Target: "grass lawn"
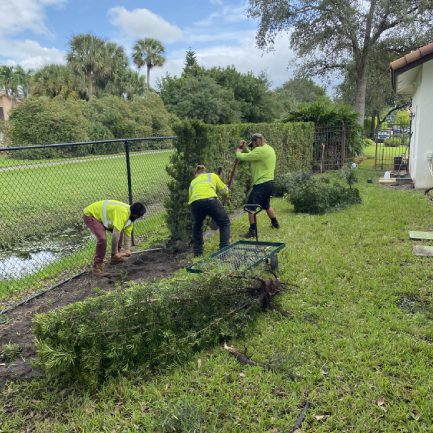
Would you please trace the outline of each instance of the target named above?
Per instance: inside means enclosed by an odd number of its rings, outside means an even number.
[[[245,338],[230,343],[242,350],[247,349],[250,358],[265,363],[271,360],[275,367],[272,371],[240,364],[220,347],[198,354],[187,364],[160,372],[137,371],[109,381],[95,393],[72,389],[60,389],[47,379],[22,384],[11,383],[2,392],[0,399],[0,431],[4,433],[24,431],[65,433],[72,432],[98,433],[155,432],[252,432],[282,433],[291,432],[306,401],[311,403],[299,433],[358,432],[431,432],[433,415],[433,354],[432,259],[413,256],[407,230],[431,230],[433,207],[422,193],[389,188],[366,182],[371,173],[360,170],[360,190],[364,203],[345,210],[320,216],[296,215],[289,204],[282,199],[273,200],[282,228],[272,231],[265,216],[259,216],[259,235],[261,240],[284,241],[287,247],[279,254],[281,278],[293,284],[276,301],[280,308],[264,312]],[[247,229],[246,217],[233,222],[233,241]],[[207,253],[216,248],[217,241],[215,237],[206,244]]]
[[[128,201],[128,188],[124,158],[96,158],[75,159],[59,165],[40,165],[30,168],[25,167],[14,170],[0,172],[0,188],[2,192],[2,198],[0,206],[0,230],[2,234],[1,244],[6,246],[21,239],[36,238],[70,227],[79,221],[83,208],[92,202],[108,198]],[[134,200],[145,200],[146,205],[162,202],[167,193],[167,182],[169,178],[165,168],[168,163],[171,152],[131,154],[132,191]]]

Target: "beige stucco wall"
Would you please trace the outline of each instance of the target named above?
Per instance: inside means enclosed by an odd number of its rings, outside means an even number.
[[[424,189],[433,187],[433,177],[429,170],[429,162],[427,157],[430,153],[433,157],[433,59],[423,64],[417,78],[417,83],[415,92],[412,99],[412,108],[414,115],[412,123],[412,129],[413,133],[410,145],[410,157],[409,166],[410,174],[413,180],[415,188]],[[433,159],[431,165],[433,170]]]
[[[11,99],[5,95],[0,95],[0,107],[2,107],[4,112],[5,120],[8,120],[10,112],[13,107],[13,103],[12,99]]]

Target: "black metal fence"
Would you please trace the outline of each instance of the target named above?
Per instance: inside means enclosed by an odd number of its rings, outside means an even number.
[[[95,245],[93,237],[85,227],[81,218],[83,208],[97,200],[114,199],[128,203],[143,201],[148,209],[145,217],[136,222],[134,232],[136,243],[146,241],[151,242],[166,237],[168,232],[165,226],[164,201],[168,195],[168,175],[165,169],[173,152],[173,137],[145,137],[141,138],[76,143],[0,148],[0,297],[17,289],[37,289],[51,284],[55,281],[70,276],[91,263]]]
[[[313,150],[313,170],[317,172],[324,172],[328,170],[337,170],[342,168],[347,161],[346,140],[347,142],[345,125],[342,123],[338,126],[316,126],[315,131]]]
[[[396,172],[400,175],[404,175],[407,173],[409,152],[410,136],[411,136],[410,129],[397,124],[388,124],[388,128],[375,131],[375,140],[376,144],[375,151],[375,158],[374,167],[376,170],[387,171],[387,170]]]

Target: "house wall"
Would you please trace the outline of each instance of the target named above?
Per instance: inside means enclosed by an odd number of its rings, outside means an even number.
[[[0,107],[3,108],[3,112],[4,120],[8,120],[10,111],[13,107],[13,103],[12,99],[3,94],[2,96],[0,93]]]
[[[428,154],[432,154],[431,167],[433,171],[433,60],[423,64],[418,79],[418,84],[412,100],[412,108],[415,115],[413,122],[413,133],[410,150],[410,173],[414,183],[415,188],[424,189],[433,187],[433,176],[430,172],[429,167]]]

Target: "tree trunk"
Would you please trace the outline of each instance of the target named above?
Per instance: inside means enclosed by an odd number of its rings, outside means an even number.
[[[93,87],[92,72],[90,71],[86,73],[87,86],[88,92],[88,100],[91,101],[93,97]]]
[[[366,92],[367,80],[367,60],[366,56],[360,56],[360,58],[356,60],[356,67],[357,71],[356,82],[356,89],[355,110],[359,115],[359,123],[363,129],[364,125]]]
[[[147,83],[149,90],[150,88],[150,72],[151,66],[149,65],[147,65]]]

